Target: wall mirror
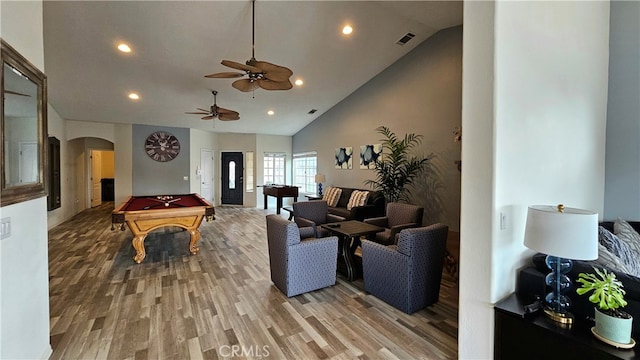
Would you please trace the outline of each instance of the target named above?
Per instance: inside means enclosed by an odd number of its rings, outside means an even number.
[[[4,206],[44,196],[46,195],[45,184],[47,121],[46,76],[2,39],[1,46],[2,70],[0,79],[2,100],[0,145],[2,149],[1,183],[0,206]]]

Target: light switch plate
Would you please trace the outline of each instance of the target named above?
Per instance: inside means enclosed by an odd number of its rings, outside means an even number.
[[[10,237],[11,235],[11,219],[12,218],[9,217],[0,219],[0,239],[4,239]]]

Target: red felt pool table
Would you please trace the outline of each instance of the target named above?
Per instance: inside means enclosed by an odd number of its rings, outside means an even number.
[[[117,207],[112,213],[112,224],[119,224],[123,231],[125,222],[134,235],[132,244],[136,252],[133,260],[137,263],[141,263],[146,256],[144,241],[148,233],[161,227],[168,226],[180,227],[189,231],[191,237],[189,248],[191,254],[197,254],[199,250],[197,243],[201,235],[198,229],[203,219],[214,220],[215,208],[203,198],[195,194],[177,195],[133,196]]]

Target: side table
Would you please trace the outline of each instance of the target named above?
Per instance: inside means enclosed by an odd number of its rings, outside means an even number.
[[[323,196],[322,195],[312,194],[308,194],[304,196],[309,200],[321,200]]]
[[[592,321],[577,316],[572,327],[562,327],[552,320],[546,317],[542,311],[530,314],[525,314],[524,307],[529,303],[515,293],[495,305],[494,359],[599,359],[637,359],[640,355],[637,344],[634,349],[617,349],[598,340],[591,334]]]

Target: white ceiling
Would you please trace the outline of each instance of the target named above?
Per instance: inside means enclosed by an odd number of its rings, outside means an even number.
[[[194,128],[208,131],[292,135],[329,109],[440,29],[462,24],[462,1],[283,1],[257,0],[256,5],[255,58],[288,67],[294,72],[292,79],[302,78],[305,85],[286,91],[257,90],[253,93],[243,93],[231,87],[232,79],[208,79],[205,74],[234,70],[219,64],[224,59],[243,63],[251,57],[251,1],[53,1],[45,0],[44,5],[44,48],[49,102],[63,119]],[[227,122],[200,120],[200,116],[184,114],[197,108],[208,108],[213,102],[212,90],[218,90],[217,105],[240,112],[240,121]],[[119,41],[127,41],[134,50],[125,56],[114,48]],[[403,47],[395,43],[409,31],[417,36]],[[342,26],[349,23],[355,31],[349,38],[341,34]],[[134,102],[126,97],[130,91],[139,92],[141,99]],[[272,117],[265,114],[270,108],[276,112]],[[312,109],[318,109],[314,115],[307,114]]]

